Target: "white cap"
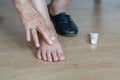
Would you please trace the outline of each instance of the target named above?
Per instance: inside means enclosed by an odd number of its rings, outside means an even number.
[[[93,44],[97,44],[97,40],[96,39],[92,39],[91,42]]]

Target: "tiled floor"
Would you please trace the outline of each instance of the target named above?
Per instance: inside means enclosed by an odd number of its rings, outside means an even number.
[[[0,15],[3,19],[3,24],[0,24],[0,80],[53,80],[120,80],[120,0],[101,0],[96,2],[93,0],[71,0],[71,2],[69,6],[69,11],[68,11],[76,22],[79,27],[79,33],[77,36],[73,37],[67,37],[59,36],[59,39],[63,47],[65,54],[67,58],[66,61],[62,62],[54,63],[50,63],[37,60],[34,56],[36,51],[33,44],[31,43],[33,42],[29,43],[25,40],[25,35],[24,31],[14,7],[12,3],[12,0],[1,0],[0,3]],[[87,35],[91,32],[97,32],[100,34],[98,44],[99,45],[95,46],[90,45],[89,40],[89,36]]]

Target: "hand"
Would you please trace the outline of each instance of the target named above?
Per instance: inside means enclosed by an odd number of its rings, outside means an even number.
[[[19,13],[20,17],[25,29],[27,41],[30,41],[31,39],[31,35],[30,34],[31,32],[35,43],[36,48],[37,47],[40,47],[40,45],[38,37],[38,33],[36,32],[39,32],[43,37],[48,44],[52,44],[52,40],[50,40],[54,38],[52,37],[51,37],[46,26],[47,26],[45,23],[44,19],[42,15],[36,11],[32,5],[28,5],[28,4],[21,10],[18,9],[22,9],[21,8],[17,8],[19,11]]]

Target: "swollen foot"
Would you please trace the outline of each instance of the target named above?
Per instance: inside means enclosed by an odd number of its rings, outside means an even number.
[[[37,52],[37,55],[38,59],[42,59],[42,60],[51,62],[51,61],[55,62],[53,61],[57,62],[55,61],[61,61],[65,60],[65,57],[61,46],[57,38],[57,35],[53,25],[51,22],[52,21],[46,21],[46,24],[50,26],[47,27],[50,33],[50,35],[52,35],[56,36],[54,40],[53,39],[53,44],[51,45],[47,44],[42,36],[39,35],[40,43],[41,45]]]
[[[65,58],[60,44],[57,39],[54,41],[53,45],[48,45],[43,39],[41,40],[40,41],[41,47],[38,49],[37,54],[38,59],[42,59],[42,60],[51,62],[54,61],[52,62],[61,61],[65,60]],[[40,39],[41,39],[41,38],[40,37]]]

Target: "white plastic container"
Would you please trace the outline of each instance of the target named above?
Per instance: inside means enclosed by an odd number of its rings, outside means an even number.
[[[91,44],[95,45],[96,43],[97,45],[99,33],[90,33],[90,40]]]

